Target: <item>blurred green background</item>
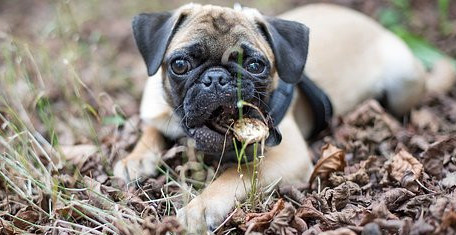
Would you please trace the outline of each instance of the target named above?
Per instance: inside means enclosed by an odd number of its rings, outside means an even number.
[[[146,71],[141,58],[135,47],[131,33],[130,22],[134,15],[143,12],[171,10],[187,2],[179,0],[134,1],[93,0],[89,1],[59,0],[40,1],[31,0],[1,0],[0,5],[0,113],[13,112],[21,122],[25,122],[26,126],[35,128],[50,139],[68,144],[87,143],[98,139],[97,134],[104,125],[112,124],[117,125],[122,124],[126,118],[137,114],[141,93],[146,79]],[[343,5],[361,11],[374,18],[393,31],[407,42],[414,52],[429,68],[437,60],[445,55],[456,57],[456,0],[327,0],[323,1],[305,0],[245,0],[240,3],[246,6],[255,7],[266,15],[275,15],[298,6],[316,2],[329,2]],[[218,1],[199,1],[199,2],[232,6],[236,1]],[[67,136],[58,141],[56,136]],[[68,135],[67,129],[72,129],[72,135]]]

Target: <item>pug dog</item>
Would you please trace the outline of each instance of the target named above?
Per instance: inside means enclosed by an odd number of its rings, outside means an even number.
[[[135,41],[147,67],[149,78],[144,89],[140,112],[144,124],[143,135],[130,155],[116,163],[113,174],[128,181],[156,174],[156,169],[166,145],[165,139],[175,139],[186,137],[193,140],[197,150],[206,154],[230,159],[235,141],[229,125],[239,118],[238,112],[242,109],[244,117],[259,118],[260,113],[265,117],[269,132],[266,142],[265,155],[258,165],[258,184],[264,186],[279,181],[281,185],[307,181],[313,168],[306,142],[307,138],[326,125],[332,114],[341,115],[367,99],[383,97],[386,108],[397,116],[405,115],[420,99],[427,90],[443,92],[454,83],[454,75],[430,80],[428,74],[403,41],[366,16],[352,10],[335,5],[317,4],[304,6],[275,17],[264,16],[258,10],[242,7],[231,8],[209,5],[187,4],[174,11],[137,15],[132,24]],[[212,230],[222,223],[237,202],[244,200],[251,187],[252,172],[243,167],[230,167],[178,212],[178,216],[191,233],[201,234],[208,229]],[[240,98],[257,107],[260,111],[238,105]]]

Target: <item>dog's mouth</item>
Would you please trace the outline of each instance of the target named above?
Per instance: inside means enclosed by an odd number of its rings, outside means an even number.
[[[232,106],[220,106],[213,111],[208,119],[205,123],[209,128],[221,134],[225,134],[229,133],[229,128],[233,125],[236,120],[236,116],[239,112],[237,108],[235,108]]]
[[[267,112],[247,106],[243,107],[241,113],[239,108],[233,104],[228,104],[226,105],[222,104],[214,109],[206,120],[201,122],[198,126],[190,127],[183,125],[189,137],[195,140],[196,148],[197,149],[207,154],[219,154],[223,152],[228,152],[234,149],[233,141],[237,142],[241,147],[241,143],[235,138],[233,131],[233,126],[238,119],[242,116],[242,118],[247,118],[263,120],[264,116],[268,116]],[[272,129],[272,121],[266,124]],[[258,107],[255,103],[253,106]]]

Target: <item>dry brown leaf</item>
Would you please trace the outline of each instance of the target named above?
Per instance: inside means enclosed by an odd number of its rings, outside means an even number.
[[[363,213],[364,216],[360,222],[360,225],[364,225],[373,222],[377,219],[398,220],[396,219],[400,219],[395,215],[390,212],[387,207],[386,202],[382,203],[376,202],[375,203],[372,207],[372,211],[364,210]]]
[[[415,196],[415,194],[406,189],[402,188],[396,188],[389,190],[383,194],[382,199],[381,197],[382,204],[385,204],[389,210],[395,210],[405,201]]]
[[[439,125],[436,121],[438,118],[434,112],[429,108],[422,108],[418,110],[412,110],[411,113],[411,122],[416,125],[420,129],[427,129],[432,132],[437,132],[439,129]]]
[[[322,221],[322,222],[327,224],[328,222],[323,213],[317,210],[313,205],[310,199],[308,198],[306,199],[305,199],[301,207],[297,209],[296,216],[297,216],[305,220],[308,219],[316,219]]]
[[[328,231],[326,231],[322,233],[319,234],[323,235],[355,235],[357,234],[353,231],[347,228],[337,228],[339,229]]]
[[[16,229],[5,220],[1,218],[0,219],[0,234],[3,235],[14,235],[19,234],[20,231],[16,231]]]
[[[296,216],[294,216],[294,218],[290,225],[298,231],[298,234],[301,234],[308,229],[308,225],[307,224],[304,220]]]
[[[348,208],[343,210],[339,212],[332,212],[324,215],[328,222],[328,223],[323,226],[326,229],[335,229],[344,226],[348,226],[355,225],[355,221],[356,221],[355,217],[357,217],[362,212],[360,210],[352,208]]]
[[[71,204],[69,205],[65,205],[63,206],[59,205],[59,207],[55,208],[54,213],[55,213],[60,216],[65,217],[70,217],[76,220],[80,219],[83,217],[80,212],[82,212],[88,214],[85,209],[77,205]]]
[[[371,122],[374,119],[381,120],[385,125],[390,132],[394,134],[400,129],[401,129],[400,125],[397,120],[387,113],[381,105],[375,100],[371,99],[364,102],[353,112],[346,117],[346,121],[351,124],[356,125],[360,125],[364,126]]]
[[[429,146],[422,156],[422,161],[424,166],[424,170],[431,175],[437,177],[439,180],[442,176],[444,161],[446,155],[450,155],[453,151],[456,144],[456,137],[449,137],[445,139],[434,143]]]
[[[40,217],[39,213],[35,211],[30,209],[31,208],[26,208],[26,210],[21,211],[16,214],[16,218],[13,219],[13,225],[20,229],[25,230],[29,229],[32,225],[38,221]]]
[[[232,215],[230,220],[230,224],[232,224],[236,226],[238,226],[245,223],[246,215],[246,213],[241,209],[239,208],[235,210],[233,215]]]
[[[423,166],[420,162],[409,153],[405,150],[401,150],[400,152],[393,156],[393,158],[388,161],[385,165],[385,167],[390,176],[398,182],[401,182],[403,178],[407,171],[411,171],[413,174],[413,180],[417,180],[421,177]]]
[[[279,199],[274,205],[272,209],[268,212],[262,213],[248,213],[246,216],[246,224],[243,226],[246,230],[248,227],[252,231],[262,231],[268,227],[268,226],[271,222],[274,216],[278,213],[284,208],[285,204],[284,200],[283,199]]]
[[[289,203],[285,203],[284,208],[278,213],[274,217],[270,224],[269,228],[265,231],[268,234],[282,234],[280,235],[296,234],[298,231],[294,228],[290,226],[290,223],[294,220],[296,209]]]
[[[326,145],[322,147],[322,156],[318,161],[311,175],[309,182],[312,183],[316,176],[320,175],[322,178],[327,179],[332,172],[341,171],[343,170],[346,164],[345,161],[345,155],[344,151],[330,144],[326,144]]]
[[[425,208],[429,208],[431,204],[435,203],[435,199],[434,199],[432,194],[426,194],[422,195],[419,195],[410,199],[410,200],[405,201],[399,208],[394,211],[396,211],[401,214],[407,215],[413,218],[418,218],[422,212],[424,207]]]

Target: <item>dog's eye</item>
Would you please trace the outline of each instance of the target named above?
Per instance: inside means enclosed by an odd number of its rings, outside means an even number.
[[[178,60],[174,60],[171,64],[171,68],[174,73],[178,75],[181,75],[186,73],[191,69],[191,65],[189,61],[184,59],[176,59]]]
[[[254,61],[247,63],[245,67],[247,71],[253,74],[258,74],[262,73],[265,69],[265,65],[260,61]]]

